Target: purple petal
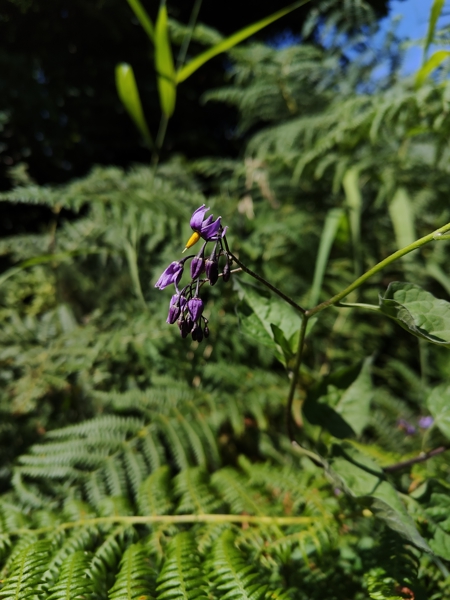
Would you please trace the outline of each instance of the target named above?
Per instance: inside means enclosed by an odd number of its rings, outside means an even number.
[[[169,285],[173,283],[178,284],[181,278],[183,271],[183,265],[179,262],[172,262],[165,270],[161,275],[157,281],[155,285],[156,288],[163,289]]]
[[[199,297],[195,297],[190,300],[189,300],[187,304],[189,312],[193,322],[197,321],[200,317],[203,311],[204,305],[203,306],[203,302]]]
[[[200,233],[201,237],[207,241],[213,241],[219,239],[219,237],[223,237],[218,235],[221,228],[221,221],[220,223],[221,216],[215,221],[206,226],[202,226]]]
[[[434,421],[433,417],[431,416],[424,416],[426,417],[421,417],[418,422],[419,427],[423,429],[427,429],[431,427],[433,425]]]
[[[209,210],[209,208],[205,208],[204,204],[194,211],[190,220],[190,224],[191,228],[195,231],[201,229],[204,218],[205,213]]]

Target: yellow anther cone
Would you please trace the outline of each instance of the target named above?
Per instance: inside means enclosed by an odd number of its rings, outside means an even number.
[[[183,251],[183,253],[189,248],[196,244],[200,238],[200,234],[196,232],[194,232],[191,236],[186,244],[185,248]]]

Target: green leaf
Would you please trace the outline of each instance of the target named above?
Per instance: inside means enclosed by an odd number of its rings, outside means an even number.
[[[241,325],[243,332],[259,342],[271,348],[276,354],[278,359],[284,364],[283,356],[278,350],[278,345],[288,356],[292,356],[293,351],[291,343],[300,329],[300,317],[289,305],[273,296],[264,296],[260,290],[254,286],[235,279],[234,286],[238,291],[239,295],[253,312],[249,315],[241,312]]]
[[[364,361],[360,372],[357,378],[343,394],[337,405],[336,410],[352,428],[356,435],[360,435],[369,422],[370,412],[370,405],[373,394],[373,389],[370,371],[371,371],[372,358],[370,357]]]
[[[122,103],[149,146],[153,146],[153,142],[145,119],[132,67],[129,64],[121,63],[116,66],[116,86],[119,97]]]
[[[442,50],[438,50],[427,60],[417,73],[415,82],[416,88],[420,87],[425,81],[430,74],[439,67],[444,60],[450,55],[450,51]]]
[[[361,499],[377,517],[381,519],[392,529],[400,534],[417,547],[427,552],[431,551],[427,543],[418,532],[414,523],[397,492],[387,480],[381,468],[367,456],[363,454],[350,444],[345,442],[339,445],[334,444],[332,449],[333,455],[330,462],[329,473],[334,483],[339,483],[346,493],[357,499]]]
[[[371,398],[373,393],[370,372],[371,358],[367,358],[363,363],[359,362],[356,366],[349,369],[342,370],[332,375],[325,377],[317,386],[313,386],[309,391],[303,406],[303,414],[311,424],[321,426],[338,439],[350,438],[361,433],[368,423]]]
[[[246,27],[226,38],[211,48],[202,53],[189,62],[176,73],[176,82],[179,83],[185,80],[209,60],[219,54],[229,50],[258,31],[311,0],[300,0],[276,12],[269,16]]]
[[[431,10],[430,15],[428,26],[428,29],[425,41],[424,52],[424,56],[426,56],[428,49],[433,40],[435,28],[436,28],[437,21],[442,11],[445,1],[446,0],[434,0]]]
[[[293,358],[294,354],[292,350],[288,341],[284,335],[282,330],[276,325],[272,323],[271,326],[272,331],[274,340],[277,345],[281,348],[286,366],[289,360]]]
[[[151,41],[154,41],[154,29],[153,24],[149,16],[142,5],[139,0],[127,0],[127,1],[141,25],[146,32]]]
[[[436,425],[443,434],[450,440],[450,384],[442,384],[435,387],[428,396],[427,401],[427,405],[430,412],[434,419]]]
[[[327,213],[320,241],[316,262],[314,276],[312,286],[310,292],[310,305],[314,306],[318,303],[324,275],[328,261],[331,248],[334,241],[342,218],[344,214],[343,209],[337,208],[333,208]]]
[[[174,111],[176,98],[176,90],[175,71],[171,46],[169,38],[167,9],[164,4],[159,11],[156,23],[155,32],[155,66],[158,77],[158,87],[161,109],[166,118],[170,118]]]
[[[420,338],[441,346],[450,347],[450,303],[436,298],[431,294],[415,284],[397,282],[393,282],[388,287],[384,296],[379,299],[381,312],[398,322],[402,327],[414,335]]]
[[[414,209],[410,198],[405,188],[398,188],[389,206],[389,212],[394,229],[396,240],[396,244],[398,248],[403,248],[415,242],[417,238],[415,233],[414,218]],[[411,260],[413,254],[408,254],[402,259],[407,260]]]
[[[361,231],[360,233],[361,222],[362,198],[359,185],[359,167],[351,167],[346,172],[343,178],[342,183],[345,192],[346,200],[346,204],[349,210],[349,217],[355,261],[355,268],[358,274],[361,270],[360,249],[361,245],[360,243]]]

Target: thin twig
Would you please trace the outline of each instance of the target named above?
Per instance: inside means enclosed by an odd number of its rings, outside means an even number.
[[[294,309],[302,314],[306,314],[306,310],[290,298],[269,282],[259,275],[254,272],[243,264],[235,255],[233,255],[229,249],[228,243],[225,236],[224,240],[227,252],[234,262],[240,266],[242,270],[257,280],[283,299],[286,302],[294,308]]]
[[[394,472],[413,465],[419,463],[424,462],[431,458],[440,454],[448,450],[450,448],[446,446],[441,446],[437,448],[425,453],[424,452],[417,456],[408,460],[399,462],[382,468],[384,472]]]

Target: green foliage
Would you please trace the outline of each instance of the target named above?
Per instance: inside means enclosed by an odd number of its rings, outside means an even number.
[[[85,177],[62,186],[39,187],[22,174],[17,188],[0,196],[4,202],[51,208],[49,227],[40,233],[14,235],[0,242],[0,253],[10,266],[0,277],[0,381],[0,443],[5,456],[0,501],[1,599],[90,597],[96,599],[237,598],[297,600],[429,597],[444,598],[450,556],[449,491],[450,473],[445,451],[449,443],[447,317],[449,247],[444,234],[404,260],[391,263],[349,294],[348,303],[320,313],[307,331],[301,368],[297,367],[301,313],[249,283],[245,273],[232,273],[234,285],[202,286],[211,335],[203,344],[181,338],[165,321],[170,292],[153,288],[165,265],[180,258],[192,211],[206,202],[230,229],[227,238],[238,258],[302,305],[323,301],[349,287],[355,278],[418,235],[426,235],[450,219],[447,196],[448,160],[447,83],[428,82],[418,93],[395,73],[370,89],[370,63],[357,60],[347,67],[335,45],[328,51],[303,45],[280,50],[257,44],[233,50],[230,87],[210,93],[209,98],[233,103],[240,110],[241,128],[249,137],[243,160],[173,159],[155,169],[98,167]],[[286,398],[290,397],[297,441],[285,437]],[[352,1],[356,24],[364,13],[361,1]],[[329,27],[353,31],[337,16]],[[429,412],[435,420],[430,428],[420,423]]]

